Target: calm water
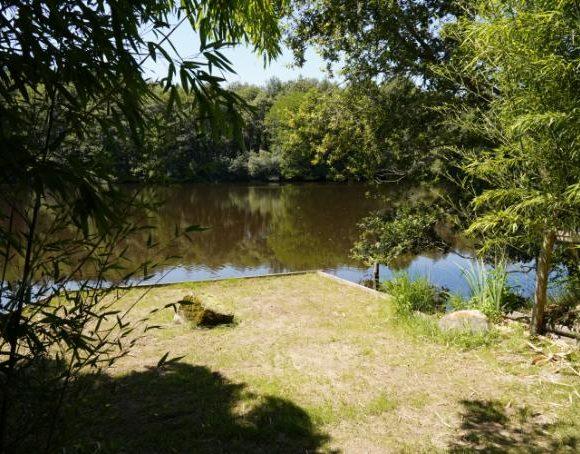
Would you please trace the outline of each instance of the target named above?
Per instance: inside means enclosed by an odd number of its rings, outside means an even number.
[[[169,252],[181,258],[158,268],[151,282],[173,282],[247,276],[282,272],[320,269],[355,282],[371,278],[370,269],[350,257],[350,250],[357,237],[356,225],[365,215],[381,206],[381,201],[368,197],[369,187],[362,185],[316,184],[260,185],[216,184],[212,185],[187,185],[156,189],[156,194],[165,201],[154,219],[157,230],[156,236],[161,239],[171,237],[176,225],[184,226],[197,224],[207,227],[207,231],[191,234],[191,242],[183,239],[174,244]],[[427,276],[434,283],[465,294],[467,289],[459,268],[469,265],[468,251],[457,251],[461,254],[452,253],[444,255],[429,253],[408,258],[400,267],[414,275]],[[528,294],[531,287],[530,276],[515,272],[510,278],[513,284],[520,286]],[[381,280],[392,277],[392,270],[382,266]],[[395,193],[397,188],[384,188]]]

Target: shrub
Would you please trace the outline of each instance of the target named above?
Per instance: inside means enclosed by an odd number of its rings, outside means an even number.
[[[372,264],[377,261],[389,265],[406,254],[421,253],[425,250],[440,246],[444,247],[438,238],[436,227],[440,215],[432,204],[419,203],[415,206],[404,206],[394,212],[386,213],[375,213],[363,219],[358,226],[361,233],[359,239],[354,245],[351,251],[353,257],[368,264]]]
[[[275,154],[261,149],[259,152],[251,152],[248,160],[247,167],[249,175],[253,178],[272,180],[276,180],[280,178],[280,159]]]
[[[511,289],[507,288],[502,300],[502,309],[504,313],[508,313],[523,309],[529,309],[533,306],[533,302],[531,299],[523,297],[523,296],[515,292]]]
[[[230,176],[236,179],[247,179],[249,174],[248,167],[249,153],[241,153],[233,158],[229,160],[228,167],[227,171]]]
[[[443,307],[444,300],[440,291],[425,278],[419,278],[412,281],[408,274],[400,274],[393,279],[383,284],[384,290],[392,296],[397,313],[401,315],[410,314],[415,311],[429,313],[433,313],[439,310]]]
[[[469,309],[469,302],[460,295],[458,294],[449,294],[447,305],[448,308],[455,311],[460,310]]]
[[[457,331],[444,332],[440,330],[437,316],[424,314],[433,314],[444,309],[447,304],[455,309],[463,309],[468,308],[468,302],[458,295],[451,295],[447,292],[434,286],[425,278],[411,280],[408,274],[400,274],[390,281],[383,283],[383,289],[391,295],[398,318],[397,325],[407,333],[415,337],[424,338],[448,345],[452,345],[464,349],[477,348],[490,345],[497,340],[497,333],[494,329],[483,333],[476,333]]]

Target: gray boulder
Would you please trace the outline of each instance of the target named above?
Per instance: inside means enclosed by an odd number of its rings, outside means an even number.
[[[474,333],[480,333],[488,331],[489,325],[487,317],[481,312],[477,310],[461,310],[459,311],[451,312],[440,319],[439,324],[440,329],[444,331],[456,330],[467,331]]]

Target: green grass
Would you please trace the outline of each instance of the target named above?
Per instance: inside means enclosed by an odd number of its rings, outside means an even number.
[[[489,331],[475,334],[456,330],[446,331],[440,331],[438,323],[439,317],[443,315],[443,302],[447,295],[443,294],[425,278],[420,278],[413,280],[406,274],[400,274],[392,280],[385,283],[383,288],[391,297],[391,304],[384,307],[381,316],[390,319],[395,326],[407,336],[418,339],[422,341],[435,342],[446,345],[450,345],[463,349],[473,349],[492,345],[500,340],[496,329],[492,327]]]
[[[381,414],[385,412],[391,411],[397,408],[397,401],[388,393],[381,393],[371,400],[367,407],[368,414],[373,415],[377,415]]]
[[[86,391],[69,400],[62,417],[61,450],[115,452],[426,452],[501,449],[522,452],[531,448],[557,451],[575,443],[579,428],[578,381],[570,372],[557,371],[558,363],[531,364],[535,353],[528,348],[522,330],[506,326],[494,334],[493,343],[470,337],[448,339],[434,329],[434,319],[421,317],[399,318],[389,297],[378,296],[315,274],[295,276],[174,285],[152,289],[134,310],[135,319],[193,292],[209,309],[235,315],[235,325],[208,329],[172,324],[173,311],[158,311],[150,323],[161,324],[163,329],[149,332],[131,353],[101,375],[88,374],[77,385]],[[182,358],[161,368],[155,366],[165,353]],[[131,304],[139,295],[139,289],[130,290],[122,304]],[[33,451],[33,446],[20,443],[20,452]],[[492,425],[480,419],[486,414]]]
[[[464,350],[477,349],[483,347],[488,347],[503,341],[496,328],[492,326],[489,331],[480,333],[472,333],[468,331],[453,330],[447,331],[443,331],[439,328],[437,316],[431,316],[424,314],[408,314],[394,317],[394,322],[400,330],[410,337],[429,342],[435,342],[440,344],[452,346]]]
[[[417,311],[425,313],[431,313],[435,312],[441,308],[441,301],[439,301],[439,292],[426,278],[422,277],[412,280],[408,274],[403,273],[396,276],[391,280],[384,283],[383,286],[384,291],[392,296],[392,302],[397,313],[405,315]]]

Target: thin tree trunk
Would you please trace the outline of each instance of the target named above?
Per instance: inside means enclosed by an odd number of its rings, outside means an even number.
[[[34,204],[32,210],[32,217],[28,229],[22,278],[16,296],[16,308],[9,307],[8,323],[12,324],[11,330],[12,334],[8,341],[10,347],[4,381],[4,393],[0,406],[0,454],[6,452],[6,435],[9,402],[14,371],[16,364],[18,349],[18,333],[22,318],[22,313],[25,303],[30,303],[31,292],[30,285],[33,274],[32,264],[34,243],[43,194],[42,186],[39,181],[33,181],[34,195]],[[46,160],[50,149],[50,142],[52,134],[54,121],[54,111],[56,103],[56,88],[51,94],[46,120],[46,132],[42,154],[39,158],[41,162]]]
[[[374,285],[375,290],[378,290],[379,288],[379,284],[380,272],[379,263],[378,261],[374,263],[373,271]]]
[[[22,278],[16,296],[16,307],[12,313],[13,307],[8,308],[10,311],[7,316],[7,332],[11,334],[6,336],[10,347],[9,349],[4,382],[4,391],[0,408],[0,453],[6,452],[6,434],[9,403],[11,396],[13,382],[13,373],[16,366],[19,339],[18,334],[19,328],[21,323],[22,313],[25,303],[29,303],[30,295],[30,282],[32,275],[32,257],[37,224],[41,205],[41,194],[38,190],[35,195],[35,200],[32,213],[32,217],[27,236],[25,257]]]
[[[547,298],[548,279],[551,266],[551,259],[556,236],[555,233],[550,231],[545,234],[543,239],[542,246],[537,262],[535,295],[531,323],[531,334],[543,334],[545,331],[545,309]]]

